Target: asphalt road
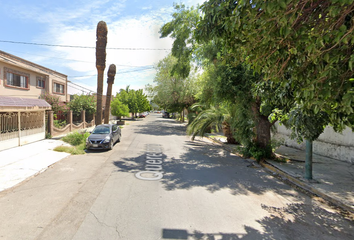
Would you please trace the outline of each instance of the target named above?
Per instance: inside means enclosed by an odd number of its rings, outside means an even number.
[[[152,114],[143,120],[130,122],[124,127],[122,141],[116,144],[112,151],[91,151],[83,156],[72,156],[61,161],[43,173],[13,189],[0,194],[0,239],[71,239],[80,240],[103,239],[151,240],[164,239],[333,239],[354,239],[354,224],[327,206],[295,190],[272,176],[261,168],[252,166],[251,161],[233,155],[214,144],[204,140],[191,141],[185,134],[185,127],[171,119],[163,119],[160,114]]]

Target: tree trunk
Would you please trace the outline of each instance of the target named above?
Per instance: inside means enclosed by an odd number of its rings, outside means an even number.
[[[264,148],[268,146],[270,144],[271,140],[271,125],[269,121],[268,122],[268,118],[262,115],[259,115],[259,118],[257,119],[256,126],[256,141],[260,147]]]
[[[108,83],[106,98],[106,105],[105,110],[104,123],[107,124],[109,123],[110,109],[111,100],[112,90],[112,86],[114,83],[114,79],[116,72],[116,66],[113,64],[112,63],[109,67],[108,74],[107,84]]]
[[[112,90],[112,83],[108,83],[107,90],[106,100],[105,109],[104,123],[107,124],[109,123],[110,109],[111,96]]]
[[[269,121],[267,116],[262,115],[260,112],[260,101],[258,98],[257,101],[253,104],[252,109],[255,118],[256,138],[255,140],[258,146],[262,148],[265,148],[270,145],[271,141],[271,125],[272,125]]]
[[[96,41],[96,66],[98,74],[97,79],[97,112],[95,122],[96,125],[102,124],[102,105],[103,83],[103,76],[105,67],[106,57],[107,32],[108,32],[106,23],[104,21],[100,21],[97,26],[96,33],[97,40]]]
[[[97,87],[97,108],[96,112],[95,125],[99,125],[102,124],[102,103],[103,85],[103,70],[99,69],[98,68]]]
[[[184,123],[184,108],[181,113],[181,122]]]
[[[224,136],[227,137],[227,143],[232,144],[239,144],[233,136],[233,132],[232,134],[231,126],[226,122],[223,122],[222,126],[223,130]]]

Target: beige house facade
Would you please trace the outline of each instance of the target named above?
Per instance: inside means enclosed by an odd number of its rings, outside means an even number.
[[[61,102],[68,102],[69,98],[67,92],[67,76],[63,74],[39,65],[13,55],[2,51],[0,51],[0,95],[3,96],[27,98],[34,98],[39,99],[41,95],[47,93],[55,95],[59,97]]]
[[[2,51],[0,51],[0,151],[10,148],[44,139],[46,135],[46,111],[51,110],[51,106],[44,100],[40,96],[47,93],[59,97],[61,102],[69,102],[67,91],[67,76],[63,74],[18,57]]]

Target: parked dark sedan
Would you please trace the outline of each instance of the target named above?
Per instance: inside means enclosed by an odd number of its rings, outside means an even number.
[[[121,129],[115,124],[103,124],[95,127],[91,134],[86,140],[86,148],[89,149],[107,149],[111,150],[112,149],[115,142],[120,142],[121,138]]]
[[[164,118],[169,118],[170,117],[170,113],[166,112],[164,112],[162,116]]]

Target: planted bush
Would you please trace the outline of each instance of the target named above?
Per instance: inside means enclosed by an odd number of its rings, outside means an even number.
[[[74,133],[71,133],[62,138],[63,141],[72,145],[71,147],[69,146],[59,146],[54,149],[56,151],[69,153],[73,155],[81,154],[85,154],[84,148],[85,150],[86,146],[86,138],[91,134],[88,132],[81,133],[77,132],[72,132]]]
[[[62,138],[63,141],[68,143],[74,146],[77,146],[83,143],[85,143],[86,138],[91,134],[87,132],[84,133],[74,132],[72,133],[71,133]]]

